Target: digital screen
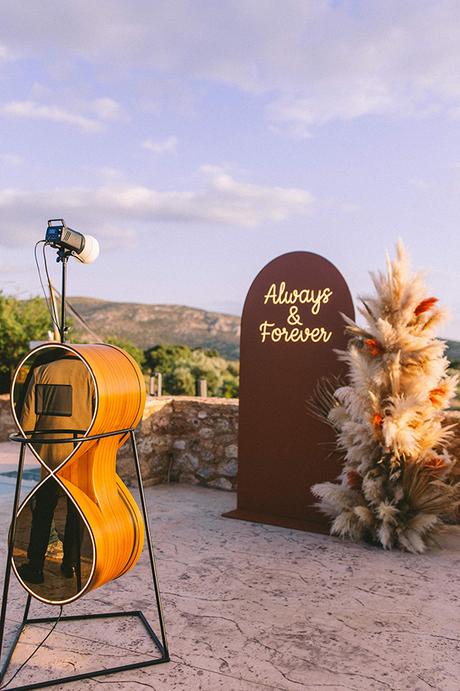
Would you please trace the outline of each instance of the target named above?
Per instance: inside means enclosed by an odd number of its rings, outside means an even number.
[[[49,242],[59,241],[61,239],[62,227],[63,226],[53,226],[47,228],[46,233],[45,240]]]

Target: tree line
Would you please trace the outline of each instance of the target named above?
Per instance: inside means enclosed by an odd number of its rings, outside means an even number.
[[[208,395],[222,397],[238,397],[239,362],[225,359],[215,350],[190,347],[178,344],[159,344],[143,351],[130,342],[113,336],[106,339],[107,342],[121,347],[131,354],[138,363],[147,378],[152,372],[161,372],[163,379],[163,393],[173,395],[194,395],[197,379],[207,379]],[[0,292],[0,393],[9,392],[12,375],[21,358],[29,352],[29,343],[33,340],[47,340],[51,326],[49,312],[43,299],[36,297],[24,301]]]

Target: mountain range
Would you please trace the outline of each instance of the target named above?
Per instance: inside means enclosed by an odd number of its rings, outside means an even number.
[[[239,359],[240,317],[186,306],[165,304],[155,305],[136,303],[113,302],[100,299],[84,297],[69,297],[68,302],[84,319],[94,333],[102,339],[112,337],[130,341],[143,350],[158,344],[183,344],[192,347],[215,349],[223,356],[229,359]],[[70,313],[73,323],[73,334],[87,336],[84,328]]]
[[[70,297],[69,302],[85,320],[95,334],[101,338],[114,337],[130,341],[143,350],[158,344],[183,344],[195,347],[214,349],[227,358],[236,360],[239,356],[240,317],[181,305],[131,303],[115,302],[87,297]],[[448,340],[447,355],[451,361],[460,361],[460,341]],[[73,319],[74,325],[73,330],[75,335],[85,336],[85,330],[77,320]]]

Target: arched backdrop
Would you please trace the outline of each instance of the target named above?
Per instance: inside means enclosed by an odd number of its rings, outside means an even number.
[[[244,306],[241,324],[241,351],[237,509],[224,515],[228,517],[327,533],[326,521],[312,504],[316,502],[309,489],[314,483],[335,479],[340,471],[340,459],[333,452],[334,435],[329,427],[309,414],[306,403],[321,376],[344,375],[344,367],[337,357],[334,349],[345,349],[347,341],[342,313],[354,319],[353,302],[345,279],[331,262],[315,253],[297,251],[282,255],[265,266],[251,285]]]

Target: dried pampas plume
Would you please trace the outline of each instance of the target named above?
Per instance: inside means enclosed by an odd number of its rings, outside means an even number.
[[[449,454],[448,445],[453,433],[445,421],[445,412],[455,393],[458,379],[448,371],[449,361],[444,357],[445,343],[435,338],[432,331],[445,316],[436,299],[426,289],[421,274],[411,272],[406,251],[400,240],[393,262],[387,257],[387,272],[371,274],[376,294],[361,298],[359,312],[366,323],[361,327],[345,316],[346,328],[350,337],[347,350],[338,352],[338,356],[348,367],[347,383],[336,380],[320,381],[309,404],[310,411],[334,428],[336,435],[336,445],[343,458],[343,467],[338,483],[320,483],[311,488],[319,500],[318,506],[331,520],[331,533],[357,540],[368,540],[389,549],[395,547],[412,552],[423,552],[454,519],[460,503],[460,484],[451,473],[456,460]]]

